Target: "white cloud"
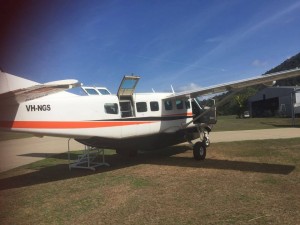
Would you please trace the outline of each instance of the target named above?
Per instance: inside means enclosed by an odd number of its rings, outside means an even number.
[[[290,59],[292,56],[291,57],[290,55],[286,57],[286,60]]]
[[[291,5],[284,9],[278,12],[273,14],[273,15],[268,17],[264,20],[259,23],[256,24],[246,31],[244,35],[249,35],[249,33],[252,33],[257,32],[258,29],[261,29],[266,26],[272,23],[274,23],[279,20],[282,20],[282,17],[287,16],[285,15],[290,14],[294,11],[298,10],[300,7],[300,2],[296,2],[296,3]]]
[[[253,66],[258,67],[264,67],[268,65],[269,64],[265,61],[262,61],[257,59],[253,61],[252,64]]]
[[[192,82],[192,83],[182,86],[181,86],[177,88],[176,89],[177,92],[191,91],[192,90],[201,89],[202,87]]]
[[[212,37],[205,40],[206,43],[215,43],[223,41],[223,38],[219,36],[220,37]]]

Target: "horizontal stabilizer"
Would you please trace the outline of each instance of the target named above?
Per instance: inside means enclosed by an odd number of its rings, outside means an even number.
[[[63,80],[57,81],[41,84],[12,75],[5,73],[1,73],[1,84],[2,82],[0,93],[0,97],[1,103],[19,103],[28,101],[32,100],[52,94],[70,89],[76,87],[81,86],[81,83],[76,80]],[[14,79],[14,83],[10,82]]]

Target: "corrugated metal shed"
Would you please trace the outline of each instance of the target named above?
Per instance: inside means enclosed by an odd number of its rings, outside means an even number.
[[[283,86],[279,87],[269,87],[264,89],[260,91],[254,96],[248,99],[249,104],[250,112],[253,117],[258,117],[279,116],[283,116],[292,117],[293,111],[297,114],[300,114],[300,87],[294,86]]]

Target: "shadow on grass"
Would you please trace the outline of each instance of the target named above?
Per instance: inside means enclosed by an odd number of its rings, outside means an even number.
[[[112,165],[109,167],[100,167],[95,172],[88,170],[83,170],[77,169],[70,171],[67,164],[59,164],[46,166],[29,173],[6,178],[0,179],[0,190],[24,187],[29,186],[57,181],[98,174],[141,164],[159,165],[164,166],[189,167],[203,169],[211,169],[228,170],[263,173],[278,174],[286,175],[292,172],[295,168],[295,166],[288,165],[272,164],[252,162],[235,161],[216,159],[207,159],[203,161],[195,161],[192,156],[192,152],[190,157],[174,156],[177,154],[183,153],[190,149],[188,146],[174,146],[172,147],[166,148],[159,151],[151,152],[140,154],[136,157],[130,158],[118,155],[106,155],[106,162],[108,162]],[[54,155],[53,158],[62,159],[67,159],[67,154],[61,154],[57,155]],[[76,154],[72,155],[76,157]]]
[[[271,126],[278,128],[300,128],[300,125],[296,125],[294,126],[291,124],[278,124],[270,122],[260,122],[261,124]]]
[[[17,156],[21,156],[33,157],[42,158],[58,158],[56,159],[60,158],[62,159],[63,158],[59,155],[63,155],[64,154],[50,153],[29,153],[27,154],[22,154]]]

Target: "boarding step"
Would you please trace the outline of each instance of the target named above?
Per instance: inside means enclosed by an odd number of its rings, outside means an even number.
[[[102,166],[110,166],[109,164],[105,162],[105,149],[95,148],[96,147],[85,146],[85,147],[82,154],[78,156],[78,158],[74,161],[71,160],[70,151],[70,145],[68,142],[68,152],[69,168],[70,170],[74,168],[79,169],[87,169],[95,171],[96,168]]]

